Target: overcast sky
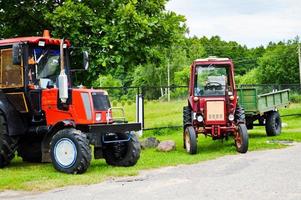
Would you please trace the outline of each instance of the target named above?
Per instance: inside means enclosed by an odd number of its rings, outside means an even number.
[[[276,42],[295,38],[297,35],[301,36],[301,0],[170,0],[166,8],[182,15],[186,16],[188,26],[190,31],[189,36],[205,36],[209,37],[215,35],[219,35],[223,40],[230,41],[236,41],[249,47],[253,47],[261,45],[266,45],[270,41]]]

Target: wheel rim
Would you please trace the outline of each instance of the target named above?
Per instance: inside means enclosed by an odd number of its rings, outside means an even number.
[[[275,120],[275,128],[278,130],[280,127],[280,119],[277,117]]]
[[[236,134],[235,140],[237,148],[240,148],[242,145],[242,140],[240,132],[240,130],[239,128]]]
[[[186,151],[189,152],[191,147],[189,134],[188,131],[185,131],[185,141]]]
[[[63,168],[68,168],[74,164],[76,160],[77,154],[77,150],[75,145],[73,141],[67,138],[61,138],[56,144],[54,148],[54,153],[55,161]]]

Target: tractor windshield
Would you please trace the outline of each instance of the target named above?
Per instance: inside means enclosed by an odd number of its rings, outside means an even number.
[[[214,65],[210,64],[212,65],[198,65],[196,68],[195,86],[194,93],[195,96],[223,96],[229,86],[228,77],[228,67],[224,65]]]
[[[44,78],[52,80],[54,83],[56,79],[60,72],[60,63],[59,59],[60,55],[60,51],[58,50],[48,49],[34,48],[33,52],[34,56],[34,59],[37,66],[36,73],[37,71],[36,77],[37,79],[41,79]]]

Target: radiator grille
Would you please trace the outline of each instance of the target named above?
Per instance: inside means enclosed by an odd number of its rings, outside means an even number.
[[[208,101],[206,102],[207,106],[207,115],[206,117],[208,121],[223,121],[225,117],[224,114],[224,101]]]
[[[7,93],[6,95],[9,101],[13,104],[17,111],[22,112],[28,112],[28,108],[26,103],[24,93],[20,92],[21,93]]]

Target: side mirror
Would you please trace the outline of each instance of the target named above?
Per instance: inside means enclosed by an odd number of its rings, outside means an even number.
[[[86,71],[89,67],[89,55],[87,51],[83,51],[83,66]]]
[[[22,54],[21,49],[21,45],[19,44],[13,44],[12,49],[12,54],[13,64],[16,65],[21,65],[21,52]]]

